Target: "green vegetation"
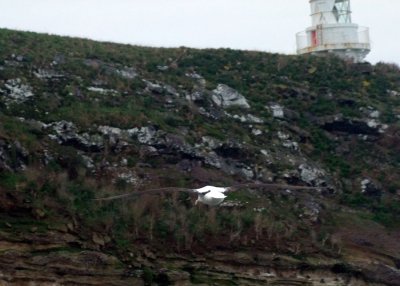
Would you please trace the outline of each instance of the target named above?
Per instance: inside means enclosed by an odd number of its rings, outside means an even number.
[[[367,218],[391,228],[398,228],[400,225],[400,201],[396,201],[385,199],[369,198],[359,193],[354,194],[344,194],[342,199],[342,203],[350,206],[356,208],[362,207],[364,211],[368,211],[367,212],[364,217]]]
[[[24,177],[23,175],[9,172],[3,172],[1,173],[0,174],[0,186],[10,190],[16,190],[19,184],[20,183],[24,181]]]
[[[292,56],[226,49],[200,50],[187,48],[161,49],[98,42],[0,29],[0,192],[2,200],[23,204],[22,217],[3,216],[13,227],[13,231],[30,231],[45,232],[47,227],[68,221],[77,222],[81,237],[90,238],[93,232],[107,235],[112,240],[104,247],[111,250],[126,251],[144,243],[164,251],[167,244],[169,251],[191,251],[229,247],[263,249],[284,253],[302,260],[314,251],[337,257],[343,246],[332,238],[345,219],[357,219],[395,230],[399,228],[400,152],[399,94],[400,73],[399,66],[381,63],[376,65],[347,63],[334,57]],[[243,190],[229,195],[228,200],[238,205],[216,209],[193,205],[193,198],[186,194],[151,195],[119,201],[95,202],[93,198],[164,186],[189,187],[210,184],[228,185],[232,182],[258,180],[288,183],[303,183],[298,166],[308,161],[326,171],[327,183],[334,191],[296,193]],[[327,130],[323,124],[338,115],[348,119],[349,124],[372,119],[368,111],[379,111],[379,122],[390,125],[385,133],[357,134],[343,130]],[[245,96],[251,107],[248,111],[234,106],[224,110],[212,104],[212,91],[220,83],[230,86]],[[153,144],[140,142],[133,134],[122,140],[111,134],[98,134],[99,125],[126,129],[152,127],[161,139]],[[54,140],[57,132],[47,125],[62,120],[73,122],[82,141],[95,135],[104,145],[94,150],[80,146],[81,142],[68,133],[63,142]],[[7,102],[7,82],[17,78],[31,87],[34,96],[23,102]],[[369,196],[360,192],[360,180],[368,178],[380,187],[380,196]],[[269,107],[273,102],[285,107],[284,119],[274,118]],[[149,286],[155,279],[153,270],[147,267],[142,274]],[[53,72],[60,77],[41,78],[34,74],[42,70]],[[198,102],[187,101],[187,96],[195,92],[202,93]],[[263,122],[241,122],[248,114],[260,118]],[[123,69],[134,70],[137,76],[120,76]],[[347,273],[346,264],[338,264],[335,271]],[[233,147],[224,152],[221,146],[234,142]],[[194,73],[200,75],[204,81],[187,76]],[[288,135],[288,140],[279,138],[278,131]],[[15,211],[10,207],[0,204],[6,211]],[[209,137],[216,142],[205,144]],[[11,228],[4,222],[0,228]],[[283,145],[294,141],[297,145]],[[246,172],[248,177],[237,175]],[[355,214],[348,215],[348,208]]]

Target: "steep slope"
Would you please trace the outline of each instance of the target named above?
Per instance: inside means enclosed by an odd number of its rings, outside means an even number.
[[[31,282],[64,285],[118,285],[166,284],[270,285],[400,285],[400,249],[399,236],[400,200],[400,69],[394,65],[380,63],[376,65],[347,63],[335,58],[302,57],[233,50],[155,49],[4,30],[0,30],[0,216],[0,282],[26,286]],[[325,187],[319,191],[244,190],[230,195],[225,203],[217,209],[194,206],[191,198],[184,194],[170,194],[103,203],[95,202],[92,198],[157,187],[197,187],[208,184],[221,185],[258,181]]]

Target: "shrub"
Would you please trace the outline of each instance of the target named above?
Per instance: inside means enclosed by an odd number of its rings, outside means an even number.
[[[1,186],[9,190],[16,190],[18,186],[18,184],[25,181],[25,177],[21,174],[9,172],[1,172],[0,175],[0,186]]]

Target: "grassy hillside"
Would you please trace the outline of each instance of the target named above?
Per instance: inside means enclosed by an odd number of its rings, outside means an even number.
[[[352,275],[354,268],[370,269],[356,259],[360,254],[387,267],[396,267],[400,258],[399,230],[400,206],[400,69],[396,65],[381,63],[375,65],[347,63],[335,57],[294,56],[224,49],[212,50],[147,48],[0,29],[0,155],[1,231],[15,238],[27,233],[46,234],[49,229],[65,229],[86,243],[68,245],[67,250],[96,249],[115,254],[143,271],[144,265],[125,256],[128,251],[141,251],[145,246],[166,253],[204,253],[208,250],[257,250],[285,255],[312,268],[325,259],[332,259],[348,268],[338,271]],[[227,185],[244,182],[274,182],[322,187],[321,191],[266,191],[244,190],[229,196],[227,204],[215,209],[195,206],[187,194],[170,194],[113,202],[94,202],[92,198],[158,187],[199,187],[205,185]],[[362,279],[394,285],[367,274],[361,270]],[[158,268],[153,265],[146,269],[151,272]]]

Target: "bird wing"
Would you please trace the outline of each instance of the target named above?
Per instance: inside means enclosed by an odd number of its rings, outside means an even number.
[[[238,189],[248,188],[269,189],[279,189],[300,190],[320,190],[325,188],[323,187],[312,187],[306,186],[292,185],[282,184],[262,183],[248,183],[244,184],[239,184],[228,187],[226,191],[228,192],[235,191],[240,190]]]
[[[194,190],[193,189],[185,188],[168,187],[166,188],[162,188],[152,189],[140,191],[136,191],[119,195],[112,196],[92,199],[98,201],[108,201],[118,199],[133,197],[143,195],[153,195],[158,194],[164,192],[192,192],[193,194]]]
[[[201,188],[195,189],[192,191],[202,194],[207,193],[211,191],[216,191],[222,193],[226,191],[226,188],[224,187],[207,186]]]

